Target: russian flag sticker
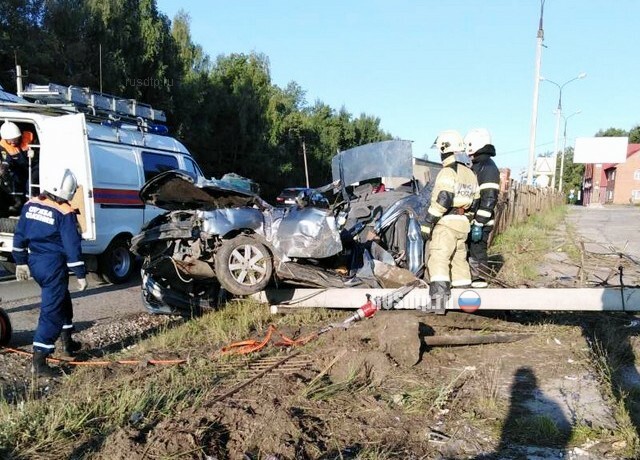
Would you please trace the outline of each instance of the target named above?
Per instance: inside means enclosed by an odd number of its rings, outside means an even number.
[[[458,305],[461,310],[468,313],[473,313],[479,309],[481,304],[481,299],[479,295],[475,291],[471,290],[464,290],[458,298]]]

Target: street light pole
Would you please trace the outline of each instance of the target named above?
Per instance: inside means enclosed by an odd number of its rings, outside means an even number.
[[[559,135],[560,123],[560,119],[562,115],[562,91],[564,87],[575,80],[582,79],[586,77],[586,73],[582,72],[577,76],[567,81],[561,85],[551,80],[545,79],[544,77],[540,77],[540,80],[549,82],[559,88],[559,94],[558,105],[556,111],[556,125],[554,141],[553,164],[551,187],[555,189],[556,167],[557,157],[558,151]]]
[[[551,183],[551,188],[555,190],[556,171],[557,159],[558,145],[559,139],[560,119],[562,115],[562,110],[559,102],[559,106],[556,110],[556,124],[554,140],[554,150],[552,158],[553,158],[553,167]]]
[[[539,27],[537,35],[536,57],[533,102],[530,132],[529,159],[528,163],[527,182],[528,185],[533,185],[533,175],[535,163],[535,147],[537,123],[537,118],[539,94],[540,70],[541,64],[542,50],[544,38],[543,23],[543,10],[545,0],[541,0]]]
[[[583,110],[579,110],[566,117],[562,117],[564,121],[563,144],[563,148],[561,154],[560,174],[559,181],[559,185],[558,189],[561,193],[563,190],[563,181],[564,163],[566,151],[567,135],[567,121],[573,116],[581,113]]]

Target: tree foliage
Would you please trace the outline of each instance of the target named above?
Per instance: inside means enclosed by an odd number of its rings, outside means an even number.
[[[306,154],[310,186],[319,186],[331,180],[330,158],[339,150],[392,137],[380,128],[380,119],[365,114],[355,117],[344,107],[336,110],[318,100],[308,106],[304,91],[295,81],[282,88],[272,84],[268,57],[258,53],[220,55],[214,61],[192,40],[189,15],[181,9],[171,21],[157,9],[156,0],[0,0],[0,83],[8,90],[15,90],[15,60],[21,65],[29,83],[54,83],[88,87],[108,93],[135,99],[166,111],[171,131],[187,145],[207,175],[218,177],[228,172],[235,172],[259,182],[267,198],[275,196],[283,187],[305,185],[304,151]]]
[[[574,153],[574,147],[568,147],[564,153],[564,165],[562,177],[563,181],[563,190],[567,192],[572,189],[576,191],[582,188],[583,177],[585,168],[585,164],[573,163]],[[558,169],[557,174],[558,178],[560,173]]]
[[[609,128],[605,130],[600,130],[596,133],[596,137],[624,137],[628,136],[628,131],[627,131],[617,128],[609,127],[611,128]]]

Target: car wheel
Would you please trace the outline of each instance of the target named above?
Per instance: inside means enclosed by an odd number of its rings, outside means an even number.
[[[272,258],[266,246],[253,238],[243,235],[224,241],[215,256],[215,269],[218,280],[225,290],[236,295],[248,295],[256,293],[264,289],[270,281],[273,271]]]
[[[16,268],[16,267],[15,263],[4,260],[0,260],[0,272],[4,271],[10,274],[15,274]]]
[[[113,240],[106,249],[99,257],[99,267],[101,275],[109,282],[115,284],[120,284],[129,280],[134,272],[135,266],[135,260],[133,255],[129,249],[129,239],[125,237],[120,237]]]
[[[18,223],[18,219],[16,218],[0,218],[0,233],[15,233],[16,228]]]
[[[12,335],[12,328],[8,314],[4,310],[0,308],[0,346],[4,346],[8,345]]]

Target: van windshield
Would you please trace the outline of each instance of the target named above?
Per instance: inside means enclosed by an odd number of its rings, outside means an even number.
[[[193,175],[195,178],[200,177],[204,177],[204,176],[197,164],[191,159],[187,157],[184,157],[185,166],[185,170]]]

